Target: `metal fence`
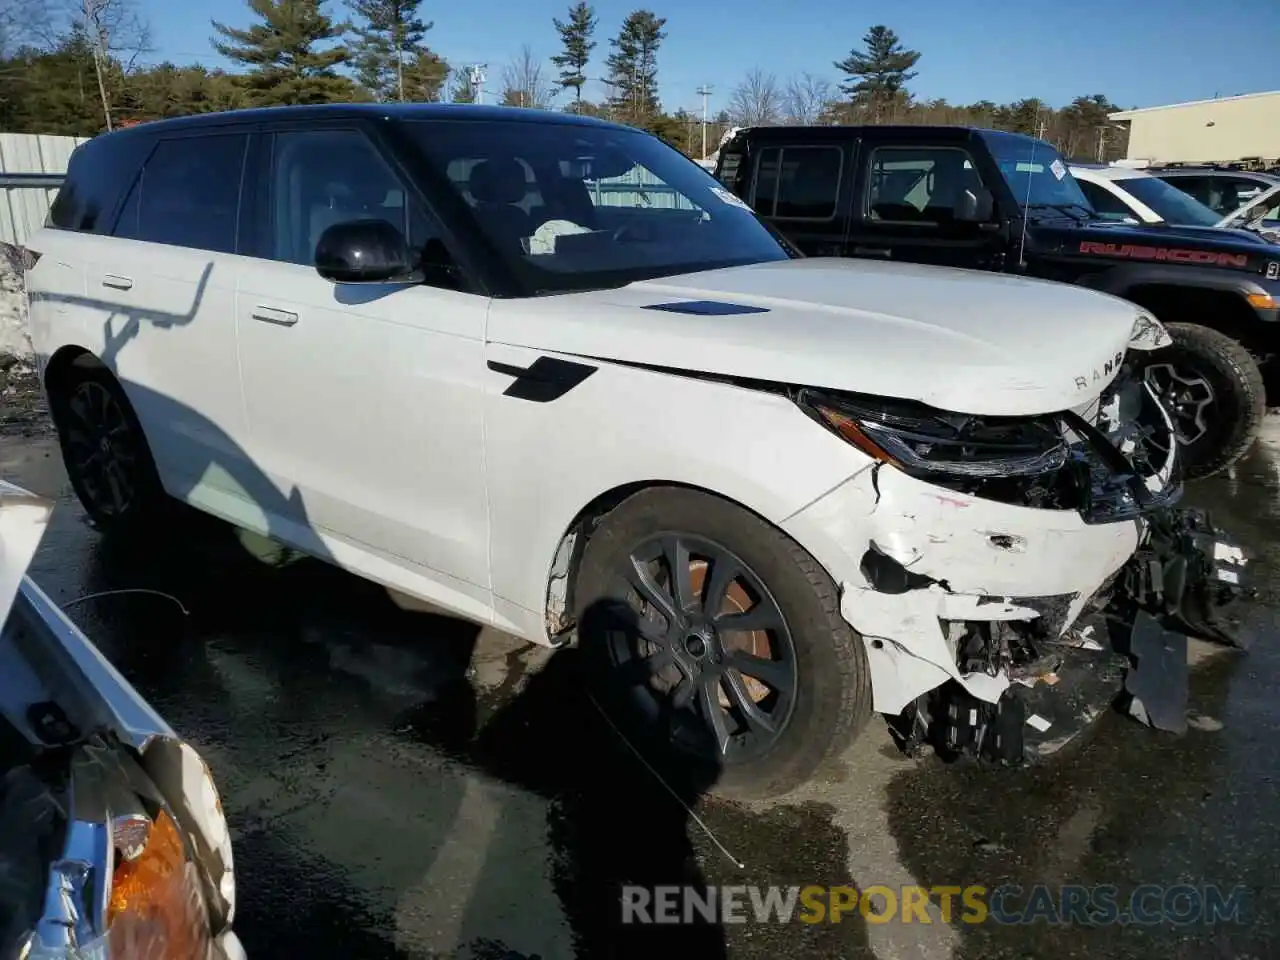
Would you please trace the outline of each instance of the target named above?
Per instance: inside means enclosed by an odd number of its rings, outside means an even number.
[[[62,181],[71,154],[84,138],[19,134],[0,134],[0,242],[21,245],[44,223],[48,209]]]
[[[692,202],[656,177],[646,169],[637,167],[620,177],[588,182],[588,187],[597,206],[617,206],[628,207],[645,206],[662,209],[695,210]]]

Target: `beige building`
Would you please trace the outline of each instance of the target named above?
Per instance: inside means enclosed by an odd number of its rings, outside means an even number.
[[[1280,159],[1280,90],[1117,112],[1110,115],[1111,120],[1128,122],[1130,128],[1128,160],[1170,162],[1232,162],[1247,158]]]

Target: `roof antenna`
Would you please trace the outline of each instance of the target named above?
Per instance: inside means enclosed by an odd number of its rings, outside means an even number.
[[[1034,157],[1038,140],[1033,139],[1030,157],[1028,162],[1026,195],[1022,212],[1022,222],[1019,249],[1019,268],[1026,268],[1025,253],[1025,243],[1027,234],[1028,214],[1031,192],[1032,177],[1034,172]],[[1039,120],[1040,113],[1039,104],[1037,104],[1035,117],[1035,121]]]

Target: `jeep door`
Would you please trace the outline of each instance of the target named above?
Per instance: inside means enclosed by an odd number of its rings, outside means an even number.
[[[980,269],[1001,269],[1005,247],[998,219],[980,223],[965,221],[958,216],[965,194],[984,189],[997,195],[989,174],[983,174],[979,157],[962,138],[944,142],[933,136],[890,127],[886,132],[871,131],[864,139],[855,178],[847,246],[852,256]]]
[[[256,256],[241,269],[236,318],[244,395],[255,461],[290,498],[285,538],[314,551],[317,535],[337,561],[389,583],[405,582],[393,567],[422,579],[406,585],[461,614],[486,617],[489,607],[488,528],[482,425],[486,296],[426,283],[334,284],[314,269],[315,245],[327,227],[353,220],[378,217],[394,225],[417,252],[430,241],[444,242],[439,223],[393,153],[370,125],[350,120],[265,127],[254,158]]]
[[[838,256],[842,254],[850,192],[851,175],[857,150],[857,140],[825,139],[821,140],[787,139],[770,136],[754,144],[747,161],[751,166],[751,178],[745,198],[755,211],[808,256]]]

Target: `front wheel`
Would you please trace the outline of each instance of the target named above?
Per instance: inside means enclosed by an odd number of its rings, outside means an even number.
[[[689,489],[644,490],[623,502],[600,523],[585,548],[574,593],[580,643],[594,683],[613,719],[644,746],[711,772],[703,789],[740,799],[785,794],[809,779],[824,761],[850,743],[870,715],[870,689],[863,642],[841,617],[835,583],[798,544],[754,515],[717,497]]]
[[[1174,422],[1182,452],[1184,475],[1189,479],[1209,477],[1226,469],[1244,455],[1255,439],[1265,415],[1265,390],[1262,375],[1255,360],[1237,340],[1217,330],[1191,323],[1172,323],[1165,325],[1174,343],[1150,354],[1143,366],[1143,378],[1164,404]]]

